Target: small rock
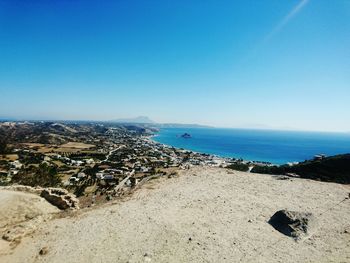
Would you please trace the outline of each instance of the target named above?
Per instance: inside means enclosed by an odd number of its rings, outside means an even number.
[[[46,255],[48,252],[48,248],[47,247],[43,247],[39,252],[39,255]]]
[[[191,241],[192,241],[192,238],[190,236],[188,240]]]
[[[6,234],[5,233],[2,237],[3,240],[7,241],[11,241],[10,235]]]

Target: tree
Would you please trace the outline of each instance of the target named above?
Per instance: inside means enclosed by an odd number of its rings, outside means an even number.
[[[17,183],[25,185],[33,186],[52,187],[60,185],[62,182],[60,176],[58,175],[56,166],[52,166],[45,163],[41,163],[38,168],[33,166],[24,170],[20,171],[18,174],[13,176],[11,181],[14,183]]]
[[[4,154],[7,153],[7,140],[4,138],[0,138],[0,154]]]

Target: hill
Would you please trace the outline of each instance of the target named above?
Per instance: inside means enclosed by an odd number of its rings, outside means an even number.
[[[317,160],[309,160],[290,166],[291,165],[271,166],[256,166],[250,171],[254,173],[259,173],[280,175],[290,173],[294,173],[298,175],[302,178],[312,179],[317,180],[329,182],[333,182],[346,184],[350,184],[350,154],[344,154],[332,156]]]
[[[301,179],[279,180],[272,176],[245,173],[216,168],[197,168],[181,171],[178,177],[154,179],[148,182],[144,187],[122,202],[93,208],[53,220],[49,220],[39,225],[37,231],[29,236],[23,238],[20,244],[6,255],[0,255],[0,262],[48,262],[52,263],[107,262],[325,262],[348,262],[350,257],[349,228],[349,200],[339,203],[349,194],[345,186]],[[304,241],[298,242],[274,229],[268,222],[271,216],[281,208],[296,211],[309,212],[317,217],[317,226]]]

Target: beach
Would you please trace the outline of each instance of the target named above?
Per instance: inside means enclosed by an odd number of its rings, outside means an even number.
[[[179,172],[179,176],[170,178],[162,178],[151,180],[134,194],[119,201],[73,213],[66,217],[52,219],[38,225],[35,232],[23,238],[16,248],[7,251],[0,256],[0,262],[172,262],[350,262],[350,202],[348,198],[350,188],[346,185],[320,182],[296,178],[287,178],[199,166]],[[307,237],[297,241],[275,230],[268,222],[271,216],[280,209],[313,213],[317,223]]]

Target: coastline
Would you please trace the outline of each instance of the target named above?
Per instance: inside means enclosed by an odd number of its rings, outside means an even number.
[[[194,152],[213,155],[218,157],[239,160],[255,163],[280,166],[286,164],[296,164],[307,160],[311,160],[317,155],[333,156],[335,155],[346,154],[350,152],[350,137],[340,133],[327,133],[267,130],[229,129],[213,128],[209,129],[203,128],[165,128],[159,130],[152,135],[152,139],[156,142],[176,148],[182,148]],[[181,134],[189,134],[193,137],[182,141]]]
[[[97,160],[95,164],[97,168],[92,175],[86,175],[91,163],[88,158],[85,167],[68,178],[75,178],[72,184],[68,181],[71,191],[86,186],[84,193],[78,197],[80,210],[70,210],[63,213],[59,212],[45,222],[35,220],[42,216],[46,216],[45,211],[34,218],[18,208],[12,210],[13,216],[25,216],[26,224],[25,232],[17,232],[17,224],[7,227],[5,218],[5,228],[1,229],[4,238],[0,244],[0,258],[10,262],[60,262],[62,254],[67,255],[71,262],[99,261],[110,262],[120,261],[125,262],[176,262],[181,258],[183,262],[224,261],[252,261],[258,256],[263,258],[262,262],[279,262],[283,256],[284,262],[303,261],[319,262],[325,256],[334,261],[350,256],[347,244],[349,231],[347,223],[348,213],[348,186],[333,183],[348,184],[348,172],[339,176],[339,169],[349,167],[350,154],[334,164],[335,169],[330,171],[322,167],[332,177],[325,177],[313,166],[316,176],[290,173],[270,173],[266,170],[260,171],[253,170],[258,166],[252,163],[246,164],[239,160],[174,147],[157,141],[157,134],[128,132],[111,127],[108,131],[108,138],[98,145],[99,151],[103,151],[103,158]],[[307,236],[307,242],[298,243],[292,238],[277,231],[268,223],[270,218],[281,209],[305,213],[311,213],[316,216],[320,227],[314,230],[321,234]],[[65,161],[73,168],[77,169],[75,156],[63,157],[56,155],[58,160]],[[21,207],[23,203],[14,192],[11,196],[14,202],[13,207]],[[26,150],[25,142],[22,150],[34,156],[39,149]],[[82,175],[84,179],[79,184],[75,184],[75,179]],[[54,156],[50,153],[45,158],[47,163]],[[94,138],[106,138],[104,132]],[[264,251],[265,255],[257,255],[255,251]],[[320,253],[309,251],[316,247]],[[83,247],[92,247],[87,252]],[[85,158],[94,156],[87,153]],[[85,136],[82,141],[89,142]],[[95,174],[97,180],[91,180]],[[305,245],[308,251],[304,253]]]
[[[153,134],[153,135],[148,136],[149,141],[150,141],[166,148],[173,148],[179,151],[184,151],[189,152],[195,154],[204,155],[213,158],[219,159],[223,161],[227,161],[232,162],[237,161],[248,164],[264,165],[273,166],[271,165],[280,166],[280,164],[276,164],[269,162],[253,160],[249,160],[240,158],[232,157],[227,157],[209,153],[205,152],[200,152],[189,149],[181,148],[174,146],[162,143],[155,140],[154,138],[159,136],[157,134]]]

